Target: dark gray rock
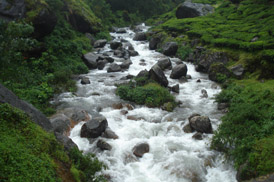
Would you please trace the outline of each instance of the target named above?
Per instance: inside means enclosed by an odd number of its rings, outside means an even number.
[[[204,16],[212,12],[213,12],[214,8],[211,5],[198,3],[193,3],[186,1],[188,2],[185,2],[180,5],[179,6],[176,11],[176,16],[178,19],[187,18],[191,18],[199,16]]]
[[[257,177],[259,178],[243,181],[244,182],[273,182],[274,180],[274,173],[270,174],[266,174],[268,175]],[[240,182],[241,182],[241,180],[237,180]]]
[[[71,120],[77,124],[81,121],[86,121],[90,118],[87,111],[78,109],[74,109],[76,110],[71,115],[70,119],[71,117]]]
[[[209,69],[208,74],[209,79],[213,81],[218,82],[220,83],[224,81],[223,79],[225,79],[231,77],[231,73],[229,69],[227,69],[225,65],[222,63],[214,63],[216,64],[212,64]],[[220,78],[220,74],[222,77],[224,78]]]
[[[114,53],[115,56],[121,58],[125,58],[125,54],[126,54],[125,50],[115,50]]]
[[[67,151],[69,151],[74,148],[78,149],[78,146],[67,136],[63,135],[59,133],[54,133],[57,140],[58,141],[62,144],[64,145],[64,149]]]
[[[193,133],[194,131],[194,129],[189,125],[191,124],[188,124],[183,127],[183,131],[186,133]]]
[[[146,33],[142,32],[138,32],[140,33],[136,33],[133,39],[133,40],[138,41],[143,41],[147,40],[147,38]]]
[[[107,40],[106,39],[103,39],[95,41],[94,45],[92,46],[95,48],[102,48],[107,44]]]
[[[204,98],[208,98],[208,95],[206,90],[204,89],[201,90],[202,96],[200,97]]]
[[[132,44],[128,42],[124,44],[124,48],[128,50],[134,50],[134,48]]]
[[[86,84],[90,84],[90,81],[88,77],[82,77],[81,80],[81,84],[86,85]]]
[[[97,66],[99,70],[103,70],[105,66],[108,62],[105,58],[104,60],[99,60],[97,64]]]
[[[143,77],[148,79],[149,77],[149,73],[146,69],[141,71],[137,74],[136,78],[139,78]]]
[[[51,123],[47,117],[32,105],[24,101],[19,99],[15,94],[6,88],[1,84],[0,85],[0,103],[7,103],[19,109],[20,109],[30,116],[33,122],[41,126],[44,130],[49,131],[53,131],[53,127]]]
[[[84,63],[86,64],[89,69],[96,69],[98,65],[97,64],[98,59],[99,61],[99,56],[96,54],[91,52],[89,53],[88,53],[84,55],[83,56]]]
[[[126,60],[124,60],[120,66],[122,69],[128,69],[132,63],[132,61],[128,59]]]
[[[118,139],[119,138],[117,134],[108,127],[107,129],[106,127],[106,129],[102,135],[102,137],[110,139]]]
[[[105,58],[109,63],[113,63],[114,62],[114,58],[107,56]]]
[[[239,79],[243,78],[243,77],[245,70],[245,69],[242,64],[241,64],[234,66],[230,69],[234,76]]]
[[[217,108],[219,110],[224,110],[228,108],[229,107],[229,103],[218,103]]]
[[[80,137],[91,138],[96,138],[102,135],[102,134],[106,129],[108,125],[108,123],[105,117],[101,116],[99,117],[95,117],[93,118],[82,126],[80,135],[82,136]]]
[[[139,55],[139,53],[137,51],[133,50],[128,50],[129,56],[130,56],[134,57]]]
[[[171,87],[171,91],[176,92],[174,93],[179,93],[179,84],[177,84]]]
[[[85,35],[90,41],[91,45],[95,45],[94,44],[96,40],[95,38],[92,34],[88,33],[85,33]]]
[[[24,1],[20,0],[15,0],[11,1],[7,0],[1,0],[0,3],[0,18],[7,20],[13,20],[17,19],[22,18],[25,16],[26,10],[26,5]]]
[[[157,63],[160,68],[164,71],[166,69],[171,69],[172,67],[172,66],[171,62],[169,58],[163,58],[159,60],[158,61]]]
[[[115,41],[111,41],[110,44],[110,48],[114,50],[119,49],[117,48],[122,47],[122,43],[120,42]]]
[[[120,66],[117,64],[116,63],[112,63],[107,70],[107,72],[118,72],[122,70]]]
[[[138,157],[143,157],[144,154],[149,152],[149,147],[150,149],[149,144],[145,143],[140,144],[136,145],[133,149],[133,154]]]
[[[155,65],[150,69],[149,74],[149,78],[155,81],[161,85],[165,87],[169,86],[168,85],[168,81],[164,73],[158,65],[157,64]]]
[[[105,141],[100,139],[101,140],[98,140],[97,144],[96,144],[98,148],[100,148],[102,150],[111,150],[112,149],[111,145],[106,142]]]
[[[203,137],[202,133],[198,132],[192,136],[193,139],[198,140],[202,140],[203,138]]]
[[[172,56],[176,55],[178,48],[178,46],[176,42],[168,42],[166,43],[162,46],[163,54],[167,56]]]
[[[160,42],[161,44],[161,39],[158,37],[154,37],[150,39],[149,44],[149,49],[152,50],[156,50],[159,44]]]
[[[174,79],[178,79],[182,77],[185,77],[187,74],[187,66],[184,64],[178,64],[180,65],[176,65],[172,70],[172,74],[171,72],[170,78]]]
[[[209,118],[205,116],[195,116],[191,118],[189,124],[190,122],[190,126],[195,130],[202,133],[209,133],[209,134],[213,133],[211,122]]]

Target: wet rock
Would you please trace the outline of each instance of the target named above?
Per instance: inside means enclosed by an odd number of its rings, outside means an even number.
[[[107,127],[103,134],[102,133],[102,137],[110,139],[118,139],[119,138],[117,134],[108,127]]]
[[[122,64],[119,66],[123,69],[128,69],[132,63],[132,61],[128,59],[126,60],[124,60]]]
[[[125,28],[119,28],[116,30],[116,34],[117,33],[123,34],[127,32]]]
[[[81,84],[86,85],[86,84],[90,84],[90,81],[88,77],[82,77],[81,80]]]
[[[99,70],[103,70],[105,66],[108,62],[108,61],[104,59],[105,60],[102,60],[98,61],[97,65]]]
[[[101,94],[97,92],[94,92],[90,95],[95,96],[100,96]]]
[[[90,120],[82,126],[80,135],[81,137],[90,138],[96,138],[102,135],[102,134],[106,129],[108,125],[108,123],[105,117],[101,116],[97,116],[99,117],[95,117]]]
[[[86,121],[90,119],[89,115],[88,115],[87,111],[83,110],[77,110],[79,109],[75,110],[70,118],[71,118],[72,122],[76,123],[75,124],[75,125],[79,123],[81,121]]]
[[[199,16],[204,16],[212,12],[213,12],[214,8],[211,5],[207,4],[196,3],[188,2],[189,1],[185,2],[180,5],[179,6],[176,11],[176,17],[179,19],[187,18],[191,18]]]
[[[140,33],[136,33],[133,39],[133,40],[138,41],[143,41],[147,40],[147,38],[146,33],[142,32],[138,32]]]
[[[129,114],[128,113],[128,111],[126,110],[122,110],[119,112],[123,115]]]
[[[183,131],[186,133],[190,133],[194,132],[194,129],[189,125],[191,124],[188,124],[183,127]]]
[[[83,60],[85,64],[86,64],[89,69],[96,69],[97,67],[97,61],[99,60],[99,56],[98,55],[91,52],[89,53],[88,53],[84,55],[83,56]]]
[[[201,83],[201,80],[199,79],[195,82],[200,83]]]
[[[186,79],[192,79],[191,75],[186,75]]]
[[[57,140],[58,141],[62,144],[64,145],[64,149],[67,151],[69,151],[74,148],[77,148],[78,150],[78,147],[69,137],[59,133],[54,133]]]
[[[145,119],[142,117],[141,117],[131,115],[126,117],[128,118],[126,119],[136,121],[144,119],[143,120]]]
[[[133,154],[138,157],[143,157],[144,154],[149,152],[149,144],[145,143],[140,144],[136,145],[133,149]]]
[[[120,66],[118,64],[114,63],[112,63],[107,70],[108,73],[113,72],[120,72],[122,70]]]
[[[158,45],[161,41],[162,40],[158,37],[154,37],[150,39],[149,44],[149,49],[152,50],[156,50]]]
[[[172,69],[172,65],[170,59],[168,58],[163,58],[159,60],[158,61],[157,63],[160,68],[164,71],[166,69]]]
[[[95,41],[94,45],[92,46],[95,48],[102,48],[107,44],[107,40],[106,39],[103,39]]]
[[[218,103],[217,108],[219,110],[223,110],[228,108],[229,106],[229,104],[227,103]]]
[[[192,136],[193,139],[198,140],[202,140],[203,138],[203,137],[202,133],[198,132]]]
[[[143,59],[141,59],[140,62],[144,62],[142,63],[147,62]]]
[[[149,74],[149,78],[155,81],[161,85],[165,87],[169,86],[168,85],[168,81],[164,73],[158,65],[157,64],[155,65],[150,69]]]
[[[144,66],[148,65],[145,63],[139,63],[139,65]]]
[[[188,82],[187,78],[183,76],[180,78],[179,79],[180,84],[181,83],[185,83]]]
[[[176,92],[174,93],[179,93],[179,84],[177,84],[171,87],[171,91]]]
[[[114,58],[107,56],[106,55],[105,60],[106,60],[110,63],[113,63],[114,62]]]
[[[195,130],[202,133],[212,134],[213,132],[213,131],[210,119],[206,116],[195,116],[191,118],[189,124],[190,122],[190,126]]]
[[[176,54],[178,47],[177,43],[175,42],[168,42],[164,44],[162,48],[163,52],[164,55],[168,56],[172,56],[176,55]]]
[[[184,64],[178,64],[180,65],[176,65],[172,70],[172,74],[171,72],[170,78],[174,79],[178,79],[184,76],[185,77],[187,73],[187,66]]]
[[[115,109],[119,110],[123,108],[123,104],[121,103],[117,103],[115,104],[114,105],[113,103],[112,108]]]
[[[126,53],[124,50],[115,50],[114,53],[115,56],[120,58],[124,58]]]
[[[124,44],[124,48],[128,50],[134,50],[134,48],[132,44],[128,42]]]
[[[134,155],[130,153],[131,154],[125,154],[123,162],[124,164],[128,164],[129,163],[138,161],[136,157],[135,155],[134,157]]]
[[[243,77],[245,70],[243,66],[244,65],[239,64],[239,65],[234,66],[230,69],[234,76],[239,79],[243,78]]]
[[[149,73],[146,69],[141,71],[137,74],[136,78],[139,78],[143,77],[148,79],[149,77]]]
[[[197,116],[201,116],[201,115],[197,113],[194,113],[190,116],[189,116],[188,120],[190,121],[193,117]]]
[[[125,104],[125,107],[129,110],[134,110],[134,106],[133,106],[130,104]]]
[[[208,95],[206,90],[204,89],[201,90],[202,95],[201,98],[208,98]]]
[[[216,82],[220,83],[224,81],[224,79],[231,77],[231,72],[227,69],[223,63],[214,63],[216,64],[212,64],[209,69],[208,74],[209,79]],[[221,75],[222,77],[219,76]]]
[[[117,48],[122,47],[122,43],[120,42],[115,41],[111,41],[110,44],[110,48],[114,50],[119,49]]]
[[[59,114],[54,116],[50,119],[50,121],[53,127],[53,131],[57,133],[59,133],[65,135],[65,133],[69,131],[70,129],[70,123],[71,123],[69,118],[63,114]]]
[[[139,53],[137,51],[133,50],[128,50],[129,56],[134,57],[139,55]]]
[[[96,144],[98,148],[100,148],[102,150],[111,150],[112,149],[111,145],[106,142],[105,141],[100,139],[101,140],[98,140],[97,144]]]

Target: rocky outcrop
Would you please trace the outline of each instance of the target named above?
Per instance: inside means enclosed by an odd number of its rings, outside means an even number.
[[[159,67],[163,70],[167,69],[171,69],[172,67],[172,66],[171,62],[169,58],[163,58],[159,60],[158,61],[157,63]]]
[[[226,67],[223,63],[215,63],[211,65],[208,72],[208,76],[210,80],[221,83],[227,78],[231,77],[231,73]]]
[[[160,67],[157,64],[155,65],[150,69],[149,73],[149,77],[150,79],[155,81],[161,85],[165,87],[169,86],[168,85],[168,81],[164,73]]]
[[[210,119],[206,116],[196,116],[192,117],[189,121],[191,128],[192,128],[196,131],[200,132],[201,133],[206,133],[210,134],[214,132],[213,131]]]
[[[20,0],[15,0],[11,1],[7,0],[1,0],[0,3],[0,18],[7,20],[12,20],[19,19],[24,17],[26,12],[26,5],[24,1]]]
[[[55,136],[58,141],[64,145],[64,149],[67,151],[69,151],[73,148],[77,148],[78,150],[78,146],[68,137],[59,133],[55,133]]]
[[[176,42],[167,42],[162,46],[163,54],[167,56],[172,56],[176,55],[178,48],[178,46]]]
[[[56,115],[52,117],[51,117],[50,121],[53,127],[53,131],[57,133],[59,133],[63,135],[67,135],[65,134],[68,133],[70,129],[70,125],[71,123],[70,118],[69,118],[63,114],[59,114],[57,115]]]
[[[136,145],[133,149],[133,154],[138,157],[143,157],[144,154],[149,152],[149,144],[145,143],[140,144]]]
[[[176,16],[178,19],[187,18],[191,18],[199,16],[204,16],[212,12],[213,12],[214,8],[211,5],[198,3],[192,3],[187,1],[178,6],[177,10],[176,11]]]
[[[30,116],[33,122],[41,126],[44,130],[48,131],[52,131],[53,129],[53,127],[51,123],[47,117],[33,106],[30,104],[24,101],[19,99],[15,94],[2,85],[0,83],[0,103],[7,103],[19,109],[20,109]]]
[[[187,74],[187,66],[184,64],[178,64],[180,65],[176,65],[172,70],[172,74],[171,72],[170,78],[174,79],[178,79],[184,76],[184,78]]]
[[[142,32],[138,32],[140,33],[136,33],[133,39],[133,40],[138,41],[143,41],[147,40],[147,38],[146,33]]]
[[[102,116],[98,116],[93,118],[82,126],[80,135],[82,136],[80,137],[92,138],[96,138],[102,135],[103,133],[106,129],[108,125],[107,119],[106,118]]]

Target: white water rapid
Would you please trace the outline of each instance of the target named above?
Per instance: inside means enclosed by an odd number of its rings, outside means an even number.
[[[91,111],[99,107],[102,108],[101,114],[107,118],[109,127],[119,136],[119,139],[103,139],[113,147],[110,151],[102,151],[96,147],[96,140],[92,144],[88,139],[80,137],[80,130],[84,122],[80,123],[73,128],[70,134],[70,138],[77,144],[80,150],[96,153],[97,157],[106,164],[108,168],[102,172],[103,174],[110,177],[110,181],[117,182],[236,182],[235,176],[236,172],[230,164],[225,163],[222,155],[215,151],[210,150],[210,141],[213,135],[211,134],[203,134],[203,140],[196,140],[192,138],[194,133],[185,133],[182,129],[188,122],[188,117],[195,112],[209,117],[215,131],[220,123],[220,118],[222,115],[217,109],[216,103],[214,103],[214,96],[220,92],[219,86],[209,80],[207,75],[196,72],[192,63],[185,63],[188,68],[188,73],[192,78],[185,82],[168,78],[172,71],[165,71],[170,86],[179,84],[180,90],[179,94],[171,93],[183,104],[172,112],[168,112],[157,108],[151,108],[135,105],[135,110],[129,110],[127,115],[133,115],[143,119],[136,121],[130,120],[118,110],[111,107],[115,103],[127,103],[115,95],[115,83],[119,82],[121,78],[127,76],[128,74],[137,75],[140,71],[145,69],[149,70],[159,59],[164,57],[162,54],[149,50],[147,42],[133,41],[134,32],[127,28],[127,33],[123,34],[111,33],[116,41],[123,39],[131,43],[140,56],[130,58],[133,63],[127,71],[112,73],[107,73],[108,64],[103,70],[92,70],[86,75],[90,80],[92,84],[84,85],[77,83],[78,90],[75,94],[65,93],[59,96],[61,104],[58,109],[63,109],[69,107],[75,107]],[[133,155],[132,150],[135,145],[145,142],[150,145],[150,151],[141,158],[137,158]],[[201,89],[206,89],[209,98],[201,98]],[[109,43],[101,51],[101,53],[111,51]],[[141,59],[145,60],[146,66],[139,64]],[[149,28],[143,26],[145,32]],[[176,59],[171,59],[175,65]],[[200,79],[200,84],[196,81]]]

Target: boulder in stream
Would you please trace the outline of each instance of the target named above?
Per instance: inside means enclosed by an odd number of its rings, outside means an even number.
[[[138,41],[143,41],[147,40],[147,38],[146,33],[142,32],[137,32],[139,33],[136,33],[133,39],[133,40]]]
[[[105,117],[101,116],[99,117],[97,117],[93,118],[82,126],[80,135],[81,137],[90,138],[96,138],[102,135],[102,134],[106,129],[108,125],[107,119]]]
[[[122,43],[120,42],[115,41],[111,41],[110,44],[110,48],[114,50],[119,49],[117,48],[122,47]]]
[[[161,41],[162,40],[158,37],[154,37],[150,39],[149,44],[149,49],[152,50],[156,50],[158,45]]]
[[[178,46],[176,42],[168,42],[166,43],[162,46],[163,54],[167,56],[172,56],[176,55],[178,48]]]
[[[196,131],[203,133],[212,134],[213,132],[212,126],[209,117],[205,116],[196,116],[192,117],[189,121],[191,128],[192,128]]]
[[[90,81],[88,77],[81,77],[81,84],[86,85],[86,84],[90,84]]]
[[[140,144],[136,145],[133,149],[133,154],[138,157],[143,157],[144,154],[149,152],[149,147],[150,149],[149,144],[145,143]]]
[[[172,85],[171,90],[172,92],[179,93],[180,89],[179,91],[179,84],[177,84],[173,86]]]
[[[172,74],[171,72],[170,78],[174,79],[178,79],[184,76],[185,78],[187,74],[187,66],[184,64],[178,64],[180,65],[176,65],[172,70]]]
[[[111,150],[112,149],[111,145],[106,142],[105,141],[100,139],[101,140],[98,140],[97,144],[96,144],[98,148],[100,148],[102,150]]]
[[[102,48],[107,44],[107,40],[105,39],[101,39],[96,41],[95,42],[93,46],[95,47],[93,48]]]
[[[163,70],[167,69],[171,69],[172,67],[172,66],[171,62],[169,58],[161,58],[163,59],[159,59],[157,63],[159,67]]]
[[[122,70],[120,66],[118,64],[114,63],[112,63],[107,70],[108,73],[113,72],[118,72]]]
[[[118,139],[119,138],[117,134],[108,127],[107,127],[103,134],[102,133],[102,137],[110,139]]]
[[[84,63],[86,64],[89,69],[96,69],[97,67],[97,61],[99,60],[99,56],[96,54],[91,52],[89,53],[88,53],[84,55],[83,56]]]
[[[168,81],[164,73],[160,67],[157,64],[155,65],[150,69],[149,74],[149,78],[155,81],[161,85],[165,87],[169,86],[168,85]]]

